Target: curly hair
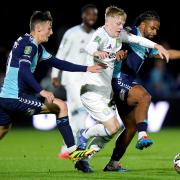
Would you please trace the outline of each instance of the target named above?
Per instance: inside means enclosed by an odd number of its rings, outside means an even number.
[[[134,26],[139,26],[141,22],[148,20],[155,20],[160,22],[160,18],[156,11],[146,11],[141,14],[135,19]]]

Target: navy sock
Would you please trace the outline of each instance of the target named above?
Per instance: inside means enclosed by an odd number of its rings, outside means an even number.
[[[137,124],[137,131],[139,132],[143,131],[147,131],[147,122],[145,121],[143,122],[141,122]]]
[[[56,123],[58,128],[60,132],[63,137],[64,141],[67,146],[67,147],[71,147],[71,146],[75,145],[74,137],[73,134],[71,126],[69,125],[69,121],[68,116],[64,116],[66,117],[57,118]]]

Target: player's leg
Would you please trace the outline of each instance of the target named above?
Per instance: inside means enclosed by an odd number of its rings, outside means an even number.
[[[92,137],[96,137],[94,142],[93,140],[92,145],[96,144],[96,140],[101,139],[100,141],[101,145],[103,144],[101,140],[104,139],[111,139],[113,134],[116,133],[120,126],[118,120],[117,120],[115,112],[111,106],[109,108],[108,104],[109,100],[107,101],[100,95],[98,95],[94,93],[91,93],[86,96],[82,96],[82,101],[85,106],[89,112],[93,117],[100,124],[95,124],[95,125],[85,130],[80,131],[78,139],[78,143],[82,148],[86,148],[86,144],[89,138]],[[84,172],[92,172],[92,170],[88,163],[87,159],[85,160],[76,162],[75,167],[76,168]],[[97,152],[98,149],[93,147]],[[93,100],[92,98],[93,95]]]
[[[118,111],[125,127],[123,131],[121,132],[116,140],[115,147],[113,150],[113,152],[110,160],[106,166],[105,165],[104,171],[112,171],[123,172],[128,170],[121,167],[123,166],[119,164],[120,159],[122,158],[128,146],[132,140],[136,132],[136,122],[134,116],[135,113],[134,108],[129,107],[126,105],[122,105],[118,107]],[[126,112],[129,111],[128,113]]]
[[[108,164],[107,165],[104,169],[104,171],[115,171],[122,172],[127,171],[127,170],[121,167],[119,163],[119,161],[125,152],[127,147],[134,136],[136,132],[136,123],[134,117],[134,109],[133,107],[129,107],[125,102],[121,101],[118,97],[120,95],[116,96],[115,97],[116,107],[125,127],[125,129],[121,132],[116,141],[116,142],[112,157]],[[96,137],[90,142],[89,146],[96,146],[100,149],[102,149],[111,139],[108,137]],[[84,172],[87,168],[88,170],[87,161],[83,169],[82,166],[82,162],[81,165],[81,170]],[[85,160],[88,161],[88,159]]]
[[[69,73],[68,76],[68,81],[69,83],[65,86],[67,94],[67,102],[69,117],[69,122],[72,129],[75,141],[76,143],[77,138],[77,134],[78,130],[86,128],[85,127],[85,120],[87,116],[87,113],[81,102],[80,95],[81,82],[78,82],[77,79],[78,75],[69,76]],[[67,147],[64,143],[62,147],[61,146],[60,154],[66,151],[67,151]],[[73,91],[72,89],[73,86]]]
[[[0,140],[8,133],[11,127],[11,124],[6,124],[8,125],[2,125],[4,126],[0,125]]]
[[[58,129],[63,137],[64,141],[67,146],[67,152],[66,152],[59,157],[62,159],[66,159],[71,158],[69,159],[76,160],[81,159],[88,156],[89,155],[95,151],[93,149],[81,150],[77,150],[77,145],[76,147],[75,142],[73,134],[72,129],[69,123],[68,112],[67,106],[65,102],[59,99],[55,98],[52,104],[45,103],[44,109],[42,110],[46,110],[46,108],[49,112],[54,113],[56,114],[57,118],[56,120]]]
[[[74,138],[72,138],[73,136],[72,130],[69,123],[68,112],[67,106],[65,102],[59,99],[55,98],[53,102],[53,104],[49,104],[46,102],[45,101],[45,105],[49,111],[49,112],[54,113],[56,114],[57,120],[56,118],[57,127],[63,137],[64,141],[68,148],[68,152],[71,153],[71,149],[72,149],[72,153],[76,148]]]
[[[7,134],[11,127],[11,121],[10,116],[9,116],[7,111],[4,109],[0,107],[0,140]]]
[[[114,111],[113,108],[108,106],[108,104],[109,100],[105,98],[101,95],[97,94],[93,92],[87,92],[81,96],[81,99],[83,104],[86,108],[90,115],[100,123],[98,124],[97,124],[87,129],[84,129],[79,132],[78,137],[78,145],[82,148],[86,148],[86,144],[89,138],[97,136],[111,136],[116,133],[119,129],[120,126]]]
[[[128,95],[127,101],[128,105],[133,106],[135,106],[135,112],[134,117],[135,117],[138,134],[138,141],[135,147],[141,150],[145,147],[147,147],[151,145],[153,143],[152,140],[147,137],[147,128],[148,124],[147,123],[148,115],[148,111],[151,100],[151,97],[149,93],[140,85],[136,85],[130,89]]]

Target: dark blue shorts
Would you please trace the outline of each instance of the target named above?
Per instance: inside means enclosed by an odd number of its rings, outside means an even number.
[[[135,85],[137,85],[137,84],[134,80],[134,78],[132,78],[129,76],[125,74],[120,74],[122,75],[118,78],[113,78],[112,81],[112,87],[113,91],[117,98],[118,96],[120,100],[123,101],[127,101],[128,93],[131,88]]]
[[[27,95],[22,95],[19,99],[3,98],[0,97],[0,125],[4,125],[9,124],[12,122],[13,118],[16,118],[16,114],[22,114],[30,116],[40,113],[42,109],[43,102],[37,98],[33,96]]]

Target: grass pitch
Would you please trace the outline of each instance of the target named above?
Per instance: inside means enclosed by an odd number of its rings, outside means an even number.
[[[124,167],[130,169],[130,171],[122,173],[114,172],[103,172],[102,170],[109,159],[113,148],[115,139],[114,139],[100,152],[95,155],[90,161],[90,163],[94,170],[94,173],[86,174],[78,171],[74,169],[74,163],[67,160],[59,160],[57,157],[62,141],[57,130],[47,131],[40,131],[33,129],[17,129],[13,128],[9,133],[0,143],[0,180],[11,179],[32,179],[44,180],[49,179],[57,179],[61,180],[65,179],[78,180],[78,179],[85,180],[91,180],[104,179],[110,180],[119,179],[124,180],[129,179],[144,180],[148,180],[152,179],[157,180],[176,180],[180,179],[180,174],[177,174],[173,168],[173,159],[176,153],[180,152],[180,129],[164,129],[157,133],[151,133],[150,135],[154,142],[153,146],[142,151],[136,150],[135,145],[137,138],[136,136],[130,145],[126,153],[121,161]]]

